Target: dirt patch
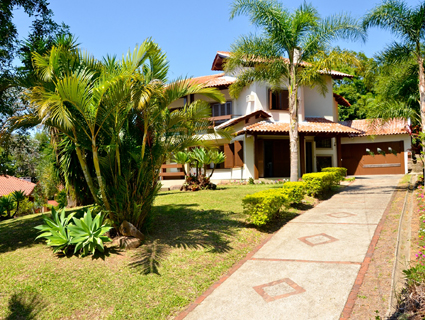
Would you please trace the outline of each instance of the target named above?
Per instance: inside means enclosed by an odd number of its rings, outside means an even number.
[[[392,274],[395,256],[395,250],[397,239],[397,235],[400,215],[403,208],[405,193],[408,184],[400,184],[393,199],[388,213],[384,221],[382,230],[370,263],[357,297],[350,319],[374,319],[378,316],[384,319],[389,309],[392,279]]]

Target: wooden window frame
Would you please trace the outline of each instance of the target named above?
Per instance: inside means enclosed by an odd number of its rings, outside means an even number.
[[[216,117],[228,115],[232,115],[233,110],[232,101],[227,101],[223,104],[216,103],[212,104],[211,105],[211,109],[212,117]],[[214,108],[218,107],[218,114],[215,114],[214,109]],[[224,105],[225,112],[224,110],[224,113],[226,114],[222,114],[221,110]]]
[[[277,91],[273,91],[270,89],[268,89],[268,104],[269,110],[276,111],[289,111],[289,91],[286,89],[281,90]],[[274,106],[273,102],[274,98],[278,107],[277,108],[273,108]],[[287,95],[283,95],[284,92],[287,92]]]

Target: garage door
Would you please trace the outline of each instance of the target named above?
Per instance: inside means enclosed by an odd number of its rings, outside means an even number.
[[[363,175],[386,174],[405,174],[404,151],[404,144],[402,140],[398,142],[374,143],[352,144],[342,144],[342,163],[343,167],[348,168],[348,175]]]

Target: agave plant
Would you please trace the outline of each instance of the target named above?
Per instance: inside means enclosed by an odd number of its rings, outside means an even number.
[[[56,253],[60,251],[66,253],[71,243],[72,238],[69,232],[68,228],[70,224],[70,221],[73,217],[75,213],[72,213],[67,216],[65,214],[65,209],[61,210],[60,214],[52,207],[52,217],[43,216],[44,223],[46,224],[37,226],[34,228],[42,232],[36,239],[43,238],[47,240],[47,245],[53,247],[53,252]]]
[[[82,256],[86,256],[90,253],[94,254],[97,249],[101,252],[104,252],[103,242],[111,242],[110,238],[104,235],[107,232],[112,228],[108,225],[104,224],[104,216],[100,213],[97,214],[93,220],[92,215],[92,210],[88,208],[83,217],[79,219],[73,218],[74,226],[73,224],[68,227],[70,235],[72,238],[70,243],[75,245],[74,254],[81,250]]]

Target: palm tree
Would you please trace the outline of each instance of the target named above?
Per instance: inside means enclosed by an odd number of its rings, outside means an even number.
[[[394,42],[387,46],[382,55],[385,60],[388,64],[394,63],[407,62],[413,57],[417,63],[419,78],[419,99],[421,122],[422,128],[425,128],[425,85],[423,40],[425,40],[425,2],[423,1],[416,7],[409,7],[405,1],[393,0],[389,0],[376,7],[365,16],[363,24],[366,29],[375,26],[391,31],[399,40]]]
[[[16,215],[19,209],[19,206],[21,202],[25,200],[25,194],[23,191],[17,190],[18,191],[14,191],[11,195],[13,201],[16,202],[16,209],[14,213],[11,217],[12,218]]]
[[[113,57],[106,57],[103,61],[99,61],[75,48],[55,46],[45,55],[34,54],[33,59],[36,70],[40,78],[39,84],[31,88],[28,93],[34,112],[14,121],[18,125],[43,123],[57,139],[64,139],[74,147],[88,186],[95,201],[109,212],[109,218],[116,228],[126,219],[140,229],[146,217],[150,213],[153,201],[160,187],[158,177],[161,166],[172,153],[201,144],[199,132],[209,128],[210,107],[208,103],[198,100],[180,110],[170,111],[168,107],[175,101],[191,94],[199,94],[221,102],[224,98],[222,94],[216,89],[193,84],[187,79],[181,79],[167,84],[168,64],[165,55],[155,43],[148,39],[120,60]],[[67,165],[60,166],[66,170]]]
[[[291,181],[296,181],[298,177],[298,90],[301,86],[318,87],[324,95],[326,89],[323,76],[337,63],[354,60],[347,52],[328,51],[329,43],[336,39],[365,39],[365,34],[358,22],[346,15],[336,15],[324,19],[320,18],[316,9],[312,5],[304,3],[292,13],[275,0],[236,0],[233,4],[231,10],[231,19],[240,15],[248,15],[253,25],[262,29],[264,33],[260,36],[253,35],[243,36],[234,43],[231,49],[232,53],[225,66],[227,72],[239,72],[238,79],[230,88],[230,93],[237,97],[244,87],[255,81],[264,81],[271,85],[272,90],[277,90],[284,85],[288,88],[289,94],[291,173]]]

